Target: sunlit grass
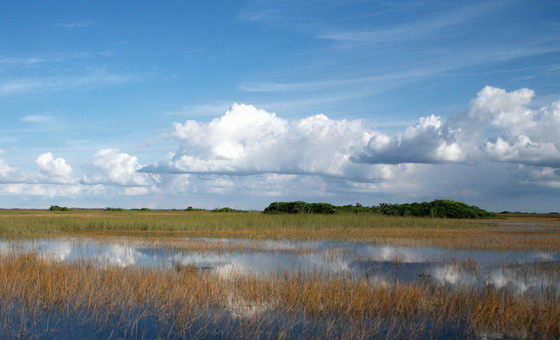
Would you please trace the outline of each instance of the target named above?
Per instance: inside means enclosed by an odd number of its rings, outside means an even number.
[[[0,257],[0,328],[4,337],[34,337],[71,334],[78,328],[87,330],[85,335],[96,334],[101,337],[192,337],[253,338],[257,337],[308,338],[437,337],[443,334],[474,338],[489,336],[557,338],[560,334],[560,309],[556,284],[539,293],[475,286],[450,286],[423,279],[413,283],[378,281],[325,273],[250,275],[220,275],[191,264],[177,265],[170,269],[142,268],[138,267],[120,268],[86,262],[55,262],[29,254]],[[186,251],[267,251],[251,244],[211,243],[185,239],[195,237],[264,239],[346,240],[407,246],[436,246],[445,248],[519,250],[560,250],[560,229],[556,218],[539,218],[541,226],[497,225],[495,221],[461,221],[441,219],[389,217],[368,214],[312,215],[266,215],[258,213],[162,212],[113,212],[91,211],[52,212],[40,211],[1,211],[0,216],[0,237],[58,237],[62,236],[145,240],[158,247],[182,249]],[[478,264],[468,260],[454,265],[463,270],[478,272]],[[554,271],[553,280],[557,280],[560,269],[552,263],[544,269]],[[524,219],[523,223],[535,221]]]
[[[391,217],[368,214],[306,215],[267,215],[256,212],[244,213],[178,212],[167,211],[139,212],[72,211],[68,212],[24,211],[1,211],[0,216],[0,237],[58,236],[63,235],[114,236],[118,235],[157,238],[184,237],[203,237],[265,239],[312,239],[353,240],[366,241],[379,244],[389,244],[411,246],[429,245],[447,248],[476,249],[551,250],[560,250],[560,222],[553,218],[547,219],[539,218],[538,222],[547,227],[515,228],[507,225],[497,226],[498,221],[460,220],[396,217]]]
[[[220,277],[189,267],[180,268],[176,270],[105,268],[88,263],[60,263],[43,260],[32,255],[2,257],[0,264],[0,305],[3,312],[0,318],[7,333],[28,336],[35,329],[45,329],[50,321],[53,332],[60,319],[70,319],[93,328],[114,328],[125,334],[141,336],[146,320],[154,321],[161,336],[209,335],[218,330],[225,336],[241,336],[249,338],[262,334],[282,336],[297,335],[367,338],[381,335],[392,337],[415,334],[428,337],[451,331],[459,337],[479,337],[487,333],[516,337],[522,336],[547,338],[560,336],[560,307],[556,291],[544,294],[520,293],[505,290],[470,287],[454,288],[428,283],[384,285],[350,278],[334,277],[319,273],[309,276],[244,276]]]

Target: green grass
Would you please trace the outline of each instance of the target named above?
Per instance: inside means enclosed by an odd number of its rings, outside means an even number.
[[[560,221],[556,218],[545,218],[531,219],[530,223],[540,223],[543,227],[512,225],[495,225],[501,220],[455,220],[451,219],[385,216],[372,214],[337,214],[333,215],[307,214],[265,214],[258,212],[234,213],[220,213],[204,211],[126,211],[76,210],[64,212],[13,210],[0,211],[0,237],[88,236],[93,237],[103,237],[122,236],[151,238],[198,237],[265,239],[340,240],[365,241],[378,244],[390,244],[404,246],[432,246],[461,249],[534,250],[560,251]],[[523,223],[528,222],[526,218],[522,218]]]
[[[29,211],[0,211],[0,236],[24,236],[40,234],[60,234],[99,231],[183,232],[217,233],[224,232],[233,232],[246,230],[261,231],[267,234],[272,230],[296,229],[312,233],[335,228],[341,231],[354,228],[364,229],[393,227],[406,228],[450,228],[457,229],[472,228],[480,224],[469,222],[458,222],[453,220],[399,217],[389,217],[370,214],[308,215],[268,215],[256,212],[250,212],[241,214],[205,212],[152,211],[148,212],[132,211],[119,212],[101,211],[75,211],[65,212]]]

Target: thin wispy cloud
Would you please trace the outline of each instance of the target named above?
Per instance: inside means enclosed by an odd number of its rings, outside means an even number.
[[[377,44],[396,43],[409,40],[413,40],[429,34],[433,35],[437,32],[442,33],[446,33],[449,28],[460,25],[472,22],[481,16],[485,16],[499,8],[502,2],[486,3],[474,5],[449,11],[412,22],[405,22],[395,27],[372,30],[343,30],[324,33],[319,35],[320,38],[336,41],[354,43],[349,46],[357,46],[361,44]]]
[[[239,90],[259,96],[281,95],[288,96],[285,100],[294,101],[293,96],[301,96],[305,93],[314,92],[330,96],[335,90],[338,94],[351,92],[362,95],[349,96],[349,100],[375,95],[403,87],[444,77],[460,78],[475,72],[501,72],[495,65],[526,58],[553,55],[559,52],[560,46],[553,32],[534,36],[528,32],[513,39],[509,36],[504,40],[498,30],[490,30],[490,34],[483,34],[480,28],[498,26],[493,17],[512,8],[515,4],[505,1],[483,2],[453,6],[441,3],[427,3],[412,7],[406,6],[354,2],[348,6],[356,5],[365,7],[358,13],[339,15],[333,20],[327,15],[329,6],[335,11],[339,4],[327,1],[313,4],[255,2],[251,10],[243,12],[241,18],[275,29],[293,26],[302,37],[324,43],[319,48],[309,49],[304,48],[305,57],[299,55],[293,59],[310,59],[314,62],[303,62],[287,69],[255,75],[252,80],[246,80],[239,85]],[[419,15],[409,15],[415,11],[417,6]],[[305,22],[303,26],[296,21]],[[388,20],[383,15],[393,18]]]
[[[406,72],[400,72],[390,73],[368,76],[364,76],[353,78],[346,78],[329,80],[306,82],[296,82],[274,83],[270,82],[254,83],[245,83],[240,86],[240,90],[251,92],[278,92],[301,91],[314,91],[336,87],[345,87],[351,85],[359,85],[367,83],[374,83],[411,78],[421,77],[431,75],[440,71],[439,69],[429,70],[421,70],[417,69]]]
[[[305,92],[328,91],[334,89],[356,91],[365,95],[369,95],[393,89],[396,87],[438,76],[452,76],[459,77],[470,73],[464,70],[482,65],[491,65],[495,63],[560,52],[560,47],[548,46],[542,46],[538,40],[522,48],[515,46],[504,46],[490,49],[471,55],[462,51],[447,52],[448,58],[441,62],[442,55],[435,60],[428,60],[420,61],[416,64],[409,65],[402,70],[394,72],[385,72],[366,76],[362,73],[353,77],[338,77],[313,81],[281,81],[271,82],[263,81],[242,83],[239,87],[240,91],[253,92]],[[536,67],[531,70],[543,69],[554,73],[555,64]],[[513,72],[497,69],[483,71],[487,74]],[[284,74],[282,78],[298,78],[298,72]],[[519,68],[513,71],[518,72],[526,68]]]
[[[79,60],[91,59],[109,57],[113,55],[113,52],[109,50],[103,51],[86,52],[68,53],[49,53],[41,55],[25,56],[8,56],[0,57],[0,66],[36,66],[44,64],[69,62]]]
[[[40,115],[28,115],[21,118],[21,121],[27,123],[41,123],[48,122],[52,120],[52,117],[48,115],[42,115],[38,114]]]
[[[12,96],[32,93],[51,92],[87,87],[101,86],[123,84],[136,78],[134,76],[123,74],[110,73],[102,71],[76,76],[37,77],[37,78],[32,77],[0,81],[0,95],[5,96]]]

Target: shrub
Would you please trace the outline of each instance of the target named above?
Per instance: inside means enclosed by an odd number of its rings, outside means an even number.
[[[496,216],[478,207],[469,205],[465,203],[449,200],[437,200],[429,202],[398,204],[381,203],[377,206],[365,207],[360,204],[353,205],[336,206],[326,203],[307,203],[303,201],[283,202],[274,202],[264,209],[264,213],[271,214],[281,213],[298,214],[302,213],[315,214],[356,213],[376,213],[389,216],[402,216],[425,217],[448,218],[487,218]]]
[[[264,213],[272,214],[277,213],[284,213],[297,214],[301,213],[322,214],[334,214],[336,211],[336,207],[330,204],[326,203],[307,203],[303,201],[294,201],[292,202],[275,202],[271,203],[268,207],[264,209]]]
[[[355,206],[351,205],[337,206],[336,208],[336,212],[339,213],[353,213],[357,214],[364,213],[376,213],[377,211],[377,207],[370,207],[362,206],[361,204],[357,203]]]
[[[223,212],[227,213],[238,212],[244,212],[246,211],[242,210],[235,209],[228,207],[225,207],[221,208],[213,209],[212,212]]]
[[[469,218],[486,218],[493,217],[496,215],[476,206],[472,206],[462,202],[447,200],[435,200],[430,202],[400,204],[391,204],[383,203],[379,204],[377,211],[381,214],[391,216],[403,216],[426,217],[449,218],[456,218],[460,219]]]
[[[67,207],[61,207],[57,205],[53,205],[51,206],[50,206],[49,210],[52,211],[69,211],[71,210]]]

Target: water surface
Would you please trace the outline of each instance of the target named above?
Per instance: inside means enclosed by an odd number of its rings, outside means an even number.
[[[556,252],[532,251],[458,250],[430,247],[403,247],[388,245],[376,245],[366,242],[267,240],[196,238],[171,243],[140,241],[123,238],[113,239],[66,238],[45,238],[24,240],[0,240],[0,254],[17,254],[33,252],[41,257],[57,261],[88,260],[100,266],[139,267],[151,267],[178,270],[190,266],[225,278],[240,275],[288,275],[296,273],[310,274],[317,273],[371,280],[380,284],[393,284],[397,282],[416,282],[425,280],[449,286],[482,285],[512,289],[520,292],[560,288],[558,277],[560,254]]]

